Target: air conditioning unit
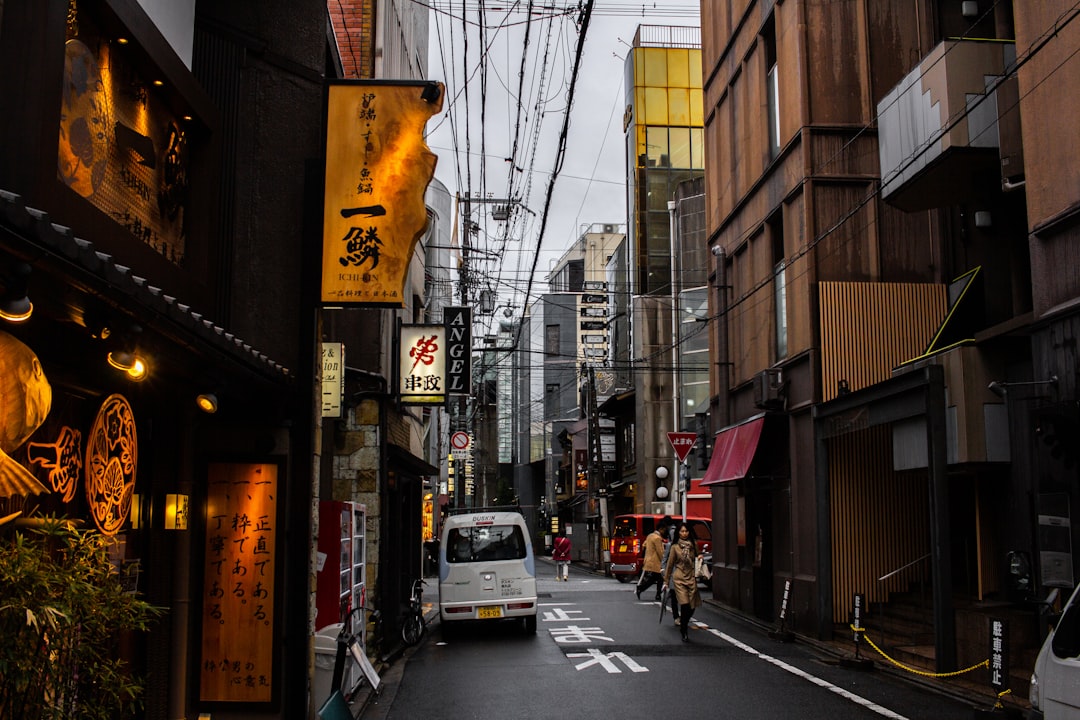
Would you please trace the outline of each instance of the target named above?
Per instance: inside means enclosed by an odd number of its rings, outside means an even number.
[[[603,224],[603,233],[616,233],[616,226],[613,224]]]
[[[674,501],[653,501],[651,504],[651,510],[652,514],[669,515],[674,515]]]
[[[754,402],[757,407],[763,409],[784,409],[784,387],[781,368],[767,368],[754,377]]]

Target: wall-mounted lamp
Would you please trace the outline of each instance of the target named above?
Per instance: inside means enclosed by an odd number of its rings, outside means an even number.
[[[145,379],[149,371],[146,361],[138,354],[136,338],[141,332],[141,328],[134,324],[124,336],[116,337],[111,348],[107,354],[107,361],[110,366],[126,374],[132,380],[137,382]]]
[[[189,498],[186,494],[171,494],[166,494],[164,529],[169,530],[188,530]]]
[[[130,511],[129,518],[132,529],[140,529],[142,524],[141,501],[140,493],[133,493],[131,499]]]
[[[30,265],[20,262],[14,265],[4,279],[5,283],[4,293],[0,298],[0,319],[13,323],[24,322],[32,316],[33,306],[27,295],[27,279],[31,271]]]
[[[421,94],[421,98],[424,102],[431,103],[437,102],[441,96],[441,90],[439,84],[433,82],[429,82],[425,84]]]
[[[196,405],[199,409],[208,414],[216,413],[218,408],[218,399],[216,393],[212,392],[204,392],[196,395]]]
[[[1034,381],[1018,381],[1014,382],[1000,381],[993,381],[989,383],[988,389],[997,396],[1003,399],[1007,397],[1008,388],[1016,386],[1031,386],[1048,384],[1056,387],[1058,382],[1058,375],[1051,375],[1049,379]]]

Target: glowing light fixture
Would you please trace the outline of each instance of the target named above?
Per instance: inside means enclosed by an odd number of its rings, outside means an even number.
[[[166,494],[164,530],[188,530],[189,497],[186,494]]]
[[[138,352],[136,339],[141,332],[141,326],[133,325],[123,334],[116,333],[112,334],[111,348],[107,355],[107,361],[110,366],[122,372],[126,373],[129,379],[136,382],[144,380],[150,371],[145,360]]]
[[[13,323],[18,323],[26,321],[32,316],[33,306],[27,295],[27,279],[31,271],[29,264],[19,262],[15,264],[5,279],[5,289],[3,294],[0,298],[0,319]]]
[[[196,396],[196,404],[199,409],[206,413],[211,414],[216,413],[218,406],[218,399],[215,392],[204,392]]]
[[[140,529],[142,519],[141,506],[140,502],[141,500],[139,493],[133,493],[131,497],[130,513],[129,517],[132,529]]]

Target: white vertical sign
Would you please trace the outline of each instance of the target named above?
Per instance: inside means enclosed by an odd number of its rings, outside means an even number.
[[[344,390],[343,377],[345,364],[343,343],[335,343],[323,342],[321,346],[322,368],[322,407],[321,416],[325,418],[341,418],[342,399]]]

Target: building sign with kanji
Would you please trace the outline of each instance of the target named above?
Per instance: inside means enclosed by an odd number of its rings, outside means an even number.
[[[270,702],[273,698],[274,657],[280,640],[274,633],[278,476],[278,465],[266,463],[214,463],[208,467],[205,531],[205,559],[202,598],[202,636],[200,666],[200,700],[207,702]]]
[[[403,405],[426,405],[443,403],[446,398],[447,334],[445,325],[426,324],[422,325],[400,325],[398,374],[398,392]]]
[[[336,81],[327,88],[327,121],[321,302],[336,305],[404,307],[404,282],[415,244],[428,224],[424,193],[434,173],[437,157],[427,148],[423,133],[427,120],[442,109],[443,85],[431,82],[381,81]]]

